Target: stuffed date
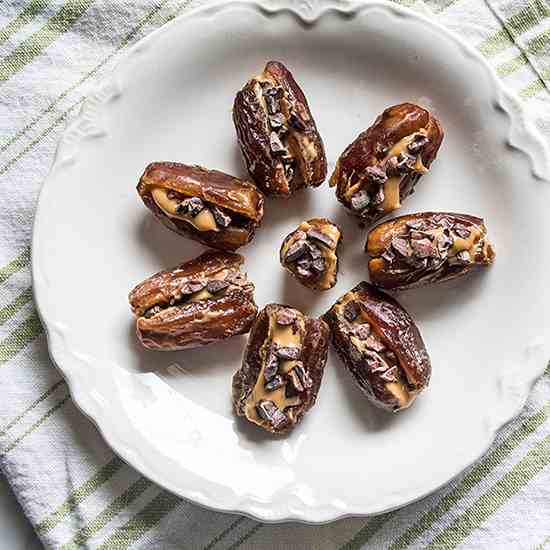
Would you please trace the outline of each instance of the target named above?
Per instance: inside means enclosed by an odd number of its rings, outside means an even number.
[[[329,331],[324,320],[309,318],[296,309],[277,304],[269,304],[259,313],[250,333],[241,368],[233,376],[233,401],[235,413],[270,432],[277,433],[288,432],[301,420],[306,412],[314,405],[319,391],[327,356]]]
[[[242,180],[216,170],[209,170],[203,167],[171,162],[156,162],[148,165],[140,179],[137,190],[144,203],[163,224],[173,231],[211,247],[229,251],[233,251],[246,244],[253,238],[256,229],[262,219],[264,199],[252,183]]]
[[[404,103],[387,108],[376,120],[372,126],[362,133],[347,147],[338,160],[330,181],[330,186],[336,186],[336,193],[338,200],[365,224],[370,225],[401,206],[402,202],[410,195],[421,176],[427,172],[436,156],[444,135],[439,121],[425,109],[410,103]]]
[[[288,197],[299,188],[320,185],[326,177],[327,163],[322,140],[320,136],[303,92],[288,69],[281,62],[269,61],[261,74],[252,78],[237,94],[234,102],[233,117],[239,144],[249,173],[261,190],[266,194]]]
[[[361,282],[339,299],[325,315],[325,319],[330,326],[333,344],[338,354],[360,388],[371,402],[378,407],[391,411],[398,411],[409,407],[418,395],[428,384],[431,373],[430,360],[420,333],[413,320],[404,308],[394,299],[365,282]]]
[[[280,263],[303,284],[314,290],[327,290],[333,287],[337,281],[338,261],[337,250],[341,237],[341,230],[326,218],[315,218],[310,220],[302,222],[297,229],[288,235],[283,242],[280,251]]]
[[[486,226],[481,218],[464,214],[426,212],[398,217],[376,226],[368,235],[366,249],[370,257],[368,265],[371,282],[378,287],[395,290],[401,290],[452,279],[464,275],[478,266],[487,266],[493,263],[495,256],[494,248],[488,240]]]
[[[192,260],[186,262],[171,270],[162,271],[150,277],[135,287],[129,294],[130,306],[137,319],[136,326],[138,338],[146,348],[154,350],[177,350],[197,347],[248,332],[256,316],[257,310],[253,296],[254,286],[240,270],[244,258],[237,254],[215,251],[209,251]]]

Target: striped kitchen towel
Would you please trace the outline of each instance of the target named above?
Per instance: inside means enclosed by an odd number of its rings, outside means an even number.
[[[502,431],[489,452],[464,474],[437,493],[403,509],[370,519],[347,519],[317,527],[296,524],[266,525],[248,518],[207,511],[160,489],[112,454],[92,425],[73,405],[66,385],[48,358],[45,336],[33,306],[29,265],[31,228],[38,191],[47,173],[61,132],[97,79],[112,68],[117,54],[156,28],[198,3],[192,0],[0,0],[0,235],[0,325],[0,466],[46,548],[246,549],[251,548],[327,549],[340,548],[485,548],[489,549],[550,548],[550,369],[536,386],[522,415]],[[427,0],[420,2],[400,1],[427,14],[461,34],[487,58],[507,86],[516,91],[544,137],[550,141],[550,6],[547,0]]]

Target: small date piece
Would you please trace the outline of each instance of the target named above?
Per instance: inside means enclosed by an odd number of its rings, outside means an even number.
[[[277,304],[269,304],[259,313],[250,333],[241,368],[234,374],[232,388],[234,409],[236,414],[270,432],[276,433],[289,432],[302,419],[304,415],[315,403],[319,390],[327,358],[329,333],[328,325],[322,320],[309,318],[296,309]]]
[[[253,184],[221,172],[200,167],[171,162],[156,162],[148,165],[140,179],[137,188],[139,194],[144,203],[163,224],[173,231],[211,247],[229,251],[233,251],[246,244],[253,238],[255,231],[263,216],[264,197]]]
[[[291,73],[281,62],[269,61],[261,74],[251,79],[237,94],[234,102],[233,117],[239,144],[248,170],[252,178],[263,192],[269,195],[288,197],[300,187],[317,187],[323,183],[327,172],[327,163],[323,144],[304,94]]]
[[[370,257],[368,265],[371,282],[375,285],[385,289],[400,290],[422,286],[431,283],[446,281],[464,275],[476,267],[491,265],[495,258],[495,251],[488,239],[486,227],[482,218],[464,214],[424,212],[399,217],[380,224],[370,231],[365,248]]]
[[[338,262],[337,249],[341,239],[341,230],[326,218],[315,218],[301,223],[296,230],[291,233],[284,239],[280,251],[280,261],[283,267],[289,271],[305,286],[315,290],[327,290],[333,287],[337,281]]]
[[[442,128],[438,120],[426,110],[414,104],[404,103],[387,108],[376,120],[372,126],[362,133],[347,147],[338,160],[329,184],[336,187],[336,195],[339,201],[365,224],[370,225],[401,206],[402,202],[410,195],[421,176],[427,172],[436,156],[444,136]]]
[[[391,411],[398,411],[409,407],[421,391],[428,385],[431,374],[430,360],[420,333],[413,320],[404,308],[394,299],[365,282],[361,282],[337,301],[324,317],[331,329],[332,342],[338,354],[360,388],[371,402],[378,407]]]
[[[186,262],[171,270],[162,271],[150,277],[135,287],[129,294],[130,306],[136,318],[136,329],[139,340],[147,349],[166,351],[186,349],[204,345],[249,332],[258,311],[254,299],[254,286],[240,270],[245,258],[237,254],[218,251],[209,251],[192,260]]]

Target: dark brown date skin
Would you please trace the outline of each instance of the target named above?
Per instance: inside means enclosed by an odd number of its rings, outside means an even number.
[[[138,193],[146,206],[165,226],[179,234],[214,248],[230,251],[234,251],[251,241],[263,216],[264,197],[253,184],[216,170],[210,170],[203,167],[171,162],[154,162],[147,166],[137,186]],[[204,208],[194,217],[188,212],[178,213],[178,209],[190,199],[201,202]],[[201,220],[203,224],[194,226],[195,220]]]
[[[281,265],[300,281],[303,285],[314,290],[329,290],[337,283],[338,261],[337,250],[341,240],[341,229],[326,218],[315,218],[304,222],[284,239],[280,249],[280,259]]]
[[[409,407],[421,391],[428,385],[431,374],[430,360],[420,333],[410,315],[397,301],[366,282],[361,282],[337,301],[324,317],[331,330],[333,344],[339,356],[360,388],[371,402],[378,407],[395,412]]]
[[[129,294],[130,306],[136,318],[136,329],[139,340],[148,349],[163,351],[181,350],[208,344],[249,332],[258,311],[253,296],[254,286],[240,270],[245,258],[237,254],[215,251],[209,251],[170,270],[162,271],[150,277],[135,287]]]
[[[387,108],[376,120],[372,126],[358,136],[345,150],[340,157],[330,180],[330,186],[336,186],[336,198],[366,225],[372,224],[401,206],[402,202],[413,192],[416,184],[422,175],[427,172],[436,156],[444,136],[444,132],[438,120],[425,109],[411,103],[404,103]]]
[[[258,315],[250,333],[241,368],[234,374],[232,386],[234,412],[269,432],[276,433],[289,432],[299,423],[305,414],[315,403],[320,387],[327,358],[329,333],[328,325],[322,320],[307,317],[297,310],[288,306],[277,304],[268,304]],[[275,351],[285,347],[282,343],[299,348],[294,360],[285,360],[278,357]],[[278,324],[281,318],[285,325]],[[260,404],[265,406],[260,411]]]
[[[248,170],[253,180],[265,194],[283,197],[288,197],[301,187],[316,187],[322,184],[327,175],[327,163],[323,143],[303,92],[288,69],[279,61],[269,61],[261,74],[251,79],[237,94],[234,102],[233,117],[239,144]]]
[[[487,230],[482,218],[465,214],[424,212],[399,217],[380,224],[369,232],[366,246],[366,250],[370,257],[368,265],[371,282],[375,285],[384,289],[401,290],[417,287],[432,283],[450,280],[464,275],[475,268],[492,264],[495,258],[495,252],[487,237]]]

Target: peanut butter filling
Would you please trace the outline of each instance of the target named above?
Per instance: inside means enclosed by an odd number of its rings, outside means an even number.
[[[388,179],[384,184],[384,199],[380,207],[385,212],[389,212],[395,210],[401,206],[400,197],[400,184],[403,176],[396,176]]]
[[[217,289],[212,287],[213,293],[209,289],[209,285],[216,281],[223,281],[231,274],[227,268],[223,268],[217,272],[209,275],[208,280],[200,281],[194,281],[190,283],[191,290],[194,286],[199,287],[199,290],[187,293],[182,290],[175,292],[171,299],[167,302],[159,302],[150,306],[143,312],[143,316],[147,318],[153,317],[157,314],[164,310],[194,302],[198,302],[212,298],[221,298],[230,288],[235,288],[236,284],[227,281],[226,286],[219,284]]]
[[[286,411],[289,407],[300,405],[302,401],[299,396],[286,397],[287,381],[280,386],[271,390],[266,389],[265,368],[272,344],[281,347],[302,347],[303,334],[305,333],[305,322],[301,313],[297,312],[297,319],[291,325],[285,326],[278,325],[275,315],[270,315],[268,333],[265,341],[260,351],[262,366],[253,389],[246,401],[244,409],[246,418],[259,425],[271,427],[269,423],[258,414],[257,406],[262,401],[271,401],[279,410],[283,412],[292,420],[293,416],[293,409]],[[285,374],[291,371],[297,364],[297,360],[281,360],[277,372]]]
[[[168,190],[160,187],[155,187],[151,190],[151,194],[155,202],[163,211],[167,216],[187,222],[201,232],[208,231],[220,231],[213,215],[209,208],[205,207],[194,217],[188,214],[182,214],[178,213],[177,208],[180,203],[176,200],[168,197]]]
[[[345,199],[350,201],[354,195],[364,188],[367,181],[378,183],[383,191],[383,198],[374,204],[375,195],[365,202],[365,206],[360,209],[370,208],[374,205],[378,211],[387,213],[401,207],[400,186],[403,180],[409,173],[401,169],[399,174],[395,175],[395,167],[392,173],[388,167],[391,159],[399,159],[400,155],[406,155],[410,158],[415,157],[414,163],[406,170],[423,174],[427,173],[428,169],[423,165],[421,149],[415,155],[411,155],[409,147],[420,136],[426,137],[426,129],[422,129],[404,137],[396,143],[388,150],[383,159],[372,166],[367,167],[366,173],[359,176],[358,181],[349,187],[344,194]],[[330,184],[335,185],[340,176],[339,162]],[[352,171],[347,178],[348,182],[352,181],[355,171]],[[369,174],[367,170],[379,171],[375,174]],[[352,202],[352,208],[355,208]]]

